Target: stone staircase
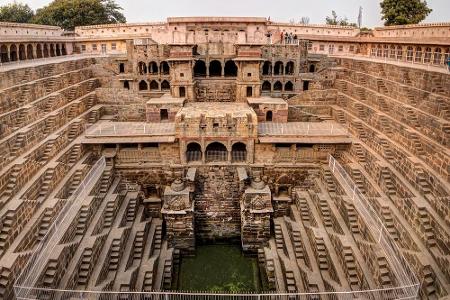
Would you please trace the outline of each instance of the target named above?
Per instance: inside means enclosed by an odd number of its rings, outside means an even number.
[[[390,171],[386,168],[383,168],[381,171],[381,178],[385,188],[384,192],[389,196],[391,196],[396,195],[396,191],[395,184],[392,179]]]
[[[419,207],[418,214],[419,220],[423,235],[424,239],[425,240],[428,247],[435,247],[436,245],[436,239],[433,228],[431,225],[430,218],[426,208],[422,207]]]

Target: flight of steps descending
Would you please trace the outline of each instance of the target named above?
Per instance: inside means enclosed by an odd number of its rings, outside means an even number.
[[[432,247],[436,246],[436,239],[435,235],[433,231],[433,227],[431,225],[430,218],[426,208],[422,207],[419,207],[418,216],[419,214],[419,219],[421,226],[422,232],[424,236],[424,240],[425,240],[428,247]]]
[[[54,77],[50,77],[46,79],[45,84],[45,93],[48,94],[52,92],[53,92],[55,84],[57,81],[58,80]]]
[[[121,253],[120,254],[121,248],[121,240],[119,239],[114,239],[112,242],[109,257],[109,271],[111,271],[116,272],[118,269]]]
[[[275,225],[274,229],[276,246],[279,251],[284,251],[284,242],[283,238],[281,225],[275,223]]]
[[[358,222],[358,217],[357,212],[352,204],[347,204],[346,202],[346,205],[348,221],[349,228],[353,235],[354,234],[359,234],[360,232]]]
[[[80,122],[74,122],[69,126],[68,133],[68,137],[69,141],[72,141],[78,136],[80,127],[81,126]]]
[[[302,243],[301,236],[300,232],[297,230],[292,230],[291,237],[294,247],[294,251],[296,259],[305,259],[304,251]]]
[[[356,155],[356,158],[358,162],[363,164],[364,163],[366,162],[366,158],[362,147],[361,144],[357,143],[354,143],[352,146],[353,149],[352,149]]]
[[[14,119],[14,124],[16,128],[22,127],[24,123],[25,123],[27,114],[28,114],[28,109],[26,108],[22,108],[18,114],[15,120]]]
[[[113,221],[114,223],[114,218],[116,209],[115,202],[113,201],[111,201],[107,203],[105,210],[104,220],[103,225],[103,229],[106,229],[111,228]]]
[[[47,135],[48,134],[53,131],[53,128],[55,128],[56,120],[56,116],[51,116],[46,120],[45,125],[43,132],[43,133]]]
[[[320,197],[318,197],[319,202],[319,206],[322,217],[325,227],[330,228],[334,227],[333,226],[333,223],[331,217],[330,210],[327,202],[324,198]]]
[[[19,165],[14,165],[12,168],[11,172],[8,179],[5,190],[1,193],[0,202],[0,207],[3,207],[10,198],[12,197],[16,187],[19,174],[21,170],[21,166]]]
[[[394,159],[394,154],[387,140],[385,139],[380,139],[380,143],[382,147],[384,155],[384,158],[389,161],[393,161]]]
[[[51,186],[53,183],[53,178],[55,173],[55,169],[51,168],[49,168],[45,173],[43,180],[38,196],[38,201],[42,201],[46,198],[48,194],[51,190]]]
[[[89,213],[89,208],[83,206],[80,211],[77,224],[76,230],[76,234],[77,236],[81,236],[85,234],[87,222],[90,214]]]
[[[47,267],[43,277],[43,281],[42,283],[44,287],[54,287],[55,276],[57,272],[58,264],[56,260],[51,260],[47,265]]]
[[[38,241],[41,241],[47,233],[52,221],[53,214],[51,209],[46,209],[43,214],[40,225],[39,226],[38,237]]]
[[[141,260],[143,256],[144,244],[145,232],[143,231],[138,231],[135,236],[133,252],[133,260]]]
[[[172,281],[172,267],[173,263],[171,257],[170,259],[166,259],[164,262],[163,285],[164,289],[171,289]]]
[[[89,124],[93,124],[96,123],[99,118],[99,112],[98,110],[94,110],[89,113],[88,122]]]
[[[14,213],[15,212],[9,211],[11,212],[7,212],[2,221],[0,225],[1,226],[0,233],[0,254],[3,255],[4,251],[9,247],[10,241],[10,232],[12,229],[11,225],[12,226],[16,217]]]
[[[330,169],[324,169],[323,174],[323,180],[325,184],[326,188],[329,193],[335,193],[336,191],[336,186]]]
[[[132,199],[131,198],[128,204],[126,215],[126,222],[130,224],[134,221],[136,215],[137,209],[137,204],[138,200],[135,198]]]
[[[354,256],[352,251],[350,247],[344,247],[343,251],[344,263],[346,270],[348,282],[353,290],[358,290],[359,288],[359,280],[358,273]]]
[[[409,107],[406,107],[406,116],[405,123],[410,125],[414,128],[418,128],[421,127],[418,119],[416,113],[413,108]]]
[[[93,250],[89,248],[88,248],[83,251],[83,252],[80,263],[78,273],[78,280],[77,282],[78,286],[86,286],[88,282],[91,270],[91,262]]]
[[[317,260],[319,265],[319,269],[322,270],[328,270],[329,268],[325,243],[323,238],[321,237],[316,237],[315,242],[316,242],[317,256]]]
[[[16,156],[18,151],[24,144],[26,137],[25,133],[20,132],[17,136],[11,149],[10,155],[11,154],[12,156]]]
[[[416,155],[420,156],[424,156],[426,154],[423,148],[423,146],[419,139],[418,135],[415,133],[410,133],[410,134],[409,138],[412,143],[414,150]]]
[[[346,122],[344,114],[342,110],[336,110],[335,112],[336,118],[338,123],[343,124],[347,123]]]
[[[394,224],[394,220],[392,216],[392,213],[389,207],[382,207],[382,218],[384,222],[384,224],[392,239],[393,238],[394,240],[398,240],[399,236]]]
[[[383,168],[381,171],[381,176],[383,184],[384,184],[385,188],[384,192],[389,196],[395,195],[396,194],[396,190],[394,182],[392,180],[391,174],[387,168]]]
[[[363,176],[360,170],[356,169],[352,169],[351,172],[351,176],[357,187],[362,194],[366,194],[366,190],[365,188]]]
[[[389,124],[388,118],[384,116],[380,116],[380,124],[382,128],[382,132],[385,134],[390,136],[391,135],[394,133],[390,125]]]
[[[425,195],[431,193],[431,188],[426,175],[423,169],[422,168],[418,168],[417,170],[416,168],[417,180],[417,184],[420,191]]]
[[[54,148],[55,142],[55,140],[51,140],[47,143],[42,156],[40,160],[44,162],[47,161],[51,158],[51,154]]]
[[[361,122],[353,122],[353,125],[357,132],[359,138],[364,141],[365,139],[366,141],[368,137],[365,130],[364,129],[363,124],[362,126]]]
[[[425,291],[426,295],[429,299],[437,299],[439,298],[436,292],[435,282],[434,275],[430,267],[426,266],[422,271],[423,272],[422,291]]]
[[[389,273],[390,275],[387,259],[386,261],[385,257],[377,257],[378,266],[380,275],[379,273],[380,284],[385,287],[389,287],[392,286],[391,277],[390,279]]]
[[[383,80],[378,78],[376,80],[377,88],[378,86],[378,91],[383,94],[388,94],[389,92],[389,91],[386,86]]]
[[[157,225],[156,227],[155,234],[154,247],[154,251],[158,251],[161,250],[162,242],[162,225]]]
[[[146,272],[145,273],[143,283],[143,291],[152,291],[153,289],[153,271],[148,271]]]
[[[75,164],[78,160],[80,156],[81,152],[81,145],[79,144],[77,144],[72,147],[71,152],[69,156],[68,163],[71,165]]]

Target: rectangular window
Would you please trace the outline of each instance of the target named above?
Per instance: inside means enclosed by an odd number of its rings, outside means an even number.
[[[247,76],[250,77],[252,76],[252,73],[248,73]]]
[[[343,45],[339,45],[338,50],[340,52],[344,51],[343,50]]]
[[[325,46],[321,44],[319,47],[320,52],[321,51],[324,51],[325,47]]]
[[[352,52],[354,51],[354,47],[352,44],[349,48],[349,51]]]
[[[308,42],[308,46],[307,47],[309,48],[307,48],[310,52],[312,50],[313,46],[312,42]]]
[[[248,86],[247,88],[247,92],[246,95],[247,93],[247,97],[253,97],[253,90],[251,86]]]
[[[111,46],[111,50],[116,50],[117,48],[116,43],[112,43]]]
[[[92,49],[93,51],[97,51],[97,44],[92,44]]]
[[[81,45],[81,51],[84,52],[86,51],[86,45],[82,44],[84,45]]]

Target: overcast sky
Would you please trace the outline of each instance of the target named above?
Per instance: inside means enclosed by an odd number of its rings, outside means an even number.
[[[339,16],[346,17],[352,22],[357,22],[358,8],[363,6],[363,26],[372,27],[381,25],[379,0],[156,0],[116,0],[124,9],[124,13],[128,22],[163,21],[170,16],[247,16],[270,17],[274,21],[283,21],[287,22],[291,19],[299,20],[303,16],[310,17],[310,23],[319,24],[324,23],[326,15],[331,15],[331,10],[335,10]],[[443,22],[450,21],[450,0],[427,0],[433,11],[424,22]],[[51,2],[50,0],[17,0],[20,2],[27,3],[34,9],[39,8]],[[11,0],[0,0],[0,6],[13,1]]]

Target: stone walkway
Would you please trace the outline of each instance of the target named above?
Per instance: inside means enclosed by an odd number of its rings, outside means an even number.
[[[400,61],[381,58],[368,57],[364,56],[360,56],[342,55],[333,54],[329,57],[342,58],[349,58],[357,60],[375,62],[389,64],[398,66],[403,67],[413,68],[423,70],[437,72],[445,74],[450,74],[447,68],[443,65],[432,65],[420,64],[413,62]]]
[[[43,65],[63,62],[77,60],[84,58],[91,58],[102,57],[105,55],[96,54],[98,55],[77,54],[71,55],[52,57],[38,59],[19,61],[12,62],[6,63],[0,63],[0,72],[4,72],[16,69],[34,67],[41,65]]]

